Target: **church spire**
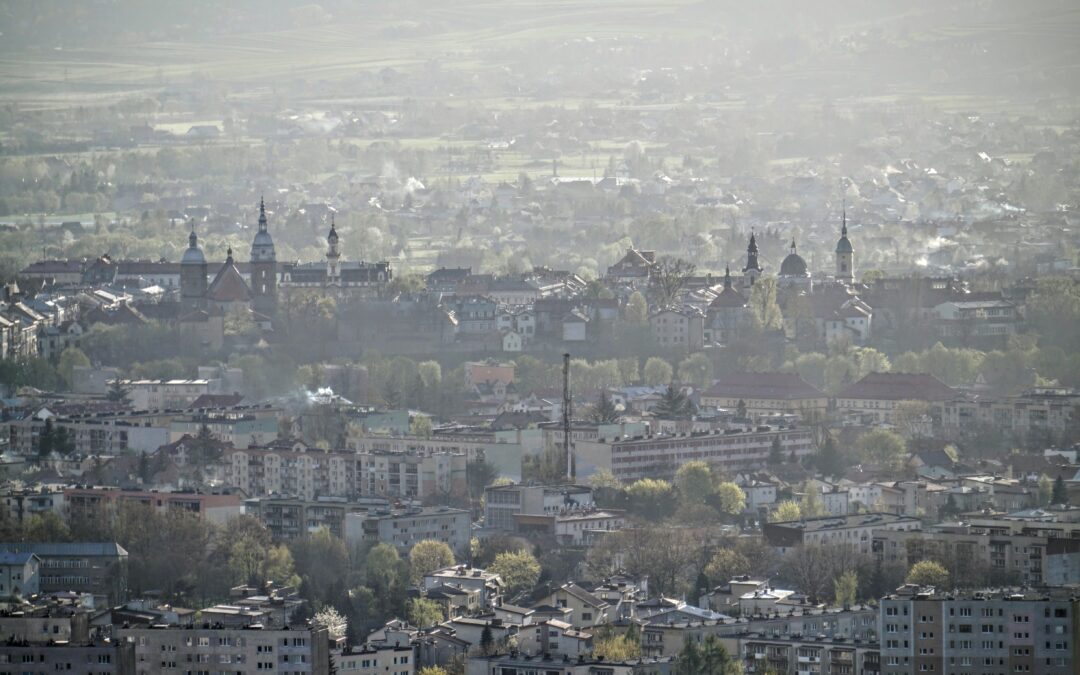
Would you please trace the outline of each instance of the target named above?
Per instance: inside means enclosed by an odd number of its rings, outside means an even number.
[[[267,219],[266,215],[264,199],[260,196],[260,214],[258,222],[259,231],[265,232],[267,229]]]
[[[847,236],[846,217],[846,197],[842,203],[842,236],[845,237]]]
[[[732,287],[732,282],[730,272],[730,266],[728,263],[725,268],[724,285],[724,289],[729,291]]]
[[[192,218],[190,221],[189,248],[197,248],[198,244],[198,239],[197,235],[195,231],[195,220]]]

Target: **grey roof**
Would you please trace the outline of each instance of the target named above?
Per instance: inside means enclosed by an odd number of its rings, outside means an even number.
[[[113,542],[52,543],[30,542],[2,542],[0,546],[0,552],[26,552],[33,553],[41,557],[90,556],[117,556],[126,557],[129,553],[118,544]]]

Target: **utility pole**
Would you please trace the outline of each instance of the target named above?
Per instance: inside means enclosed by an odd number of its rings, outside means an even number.
[[[563,353],[563,399],[562,406],[563,420],[564,446],[566,450],[567,476],[569,483],[574,483],[576,479],[576,465],[571,438],[572,401],[570,387],[570,353]]]

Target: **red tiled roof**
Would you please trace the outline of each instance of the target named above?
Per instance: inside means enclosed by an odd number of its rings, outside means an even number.
[[[250,290],[234,264],[227,261],[219,271],[210,285],[207,294],[207,298],[216,302],[241,302],[250,300],[251,295]]]
[[[747,399],[768,399],[791,400],[814,398],[824,398],[826,395],[794,373],[747,373],[734,373],[720,377],[702,396],[707,397],[725,397]]]
[[[927,401],[948,400],[956,397],[958,393],[930,374],[886,373],[871,373],[859,381],[849,386],[838,394],[836,398],[884,400],[918,400]]]

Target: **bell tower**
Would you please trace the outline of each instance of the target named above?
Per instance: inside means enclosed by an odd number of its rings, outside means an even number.
[[[853,248],[848,238],[848,233],[846,223],[846,203],[842,212],[842,225],[841,236],[837,244],[835,252],[836,258],[836,279],[844,283],[850,284],[854,282],[854,253]]]
[[[190,223],[189,246],[185,251],[181,261],[180,283],[182,312],[186,313],[205,307],[208,284],[208,266],[202,250],[198,244],[198,239],[195,229],[195,223],[192,219]]]
[[[340,285],[341,280],[340,265],[340,256],[339,239],[334,221],[334,217],[332,214],[332,222],[330,231],[327,239],[328,245],[327,256],[327,285]]]
[[[277,287],[276,253],[272,238],[268,231],[268,225],[264,201],[260,199],[260,213],[258,221],[258,228],[252,244],[250,261],[251,270],[252,308],[255,312],[271,317],[275,314],[277,305]]]

